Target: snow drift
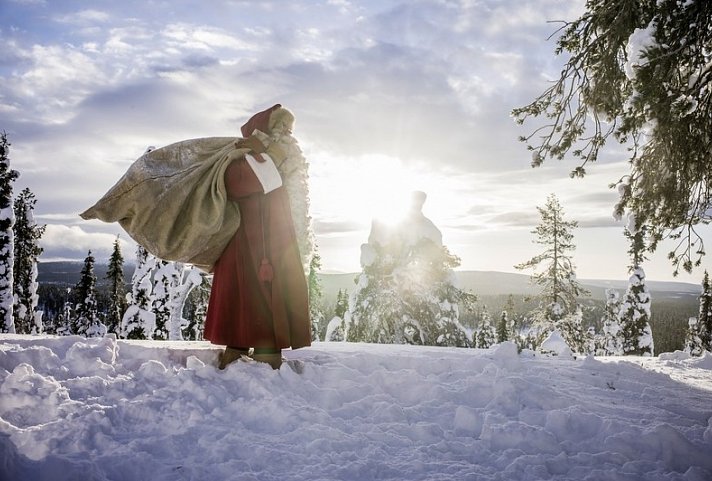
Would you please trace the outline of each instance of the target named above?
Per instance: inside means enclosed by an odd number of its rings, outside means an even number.
[[[66,337],[0,335],[0,479],[5,480],[331,480],[533,480],[537,479],[620,480],[712,480],[712,357],[693,358],[680,354],[657,358],[584,358],[544,357],[525,350],[520,356],[511,342],[487,350],[320,342],[309,348],[285,353],[288,358],[304,361],[304,373],[298,374],[285,365],[277,372],[264,365],[238,362],[219,372],[214,366],[219,349],[204,342],[128,341]]]

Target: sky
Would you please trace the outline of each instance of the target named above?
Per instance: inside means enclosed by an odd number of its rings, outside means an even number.
[[[513,122],[510,111],[531,102],[558,74],[565,59],[554,56],[556,21],[575,19],[583,10],[583,0],[251,1],[90,1],[0,0],[0,127],[11,141],[10,165],[21,173],[15,191],[28,187],[37,195],[36,220],[46,226],[41,260],[83,259],[90,248],[100,263],[107,259],[116,235],[120,235],[125,258],[131,263],[135,246],[119,226],[81,220],[78,214],[95,203],[150,145],[158,147],[189,138],[238,135],[240,126],[254,113],[279,102],[296,115],[295,134],[310,164],[311,214],[324,272],[358,272],[361,243],[366,242],[372,218],[390,213],[416,189],[429,194],[423,212],[442,230],[444,244],[462,260],[460,269],[516,272],[514,266],[541,252],[532,233],[548,194],[557,194],[568,220],[576,220],[574,261],[579,279],[627,279],[627,247],[622,224],[611,217],[618,194],[608,186],[627,173],[626,151],[613,143],[584,180],[568,178],[576,161],[548,161],[539,169],[530,168],[531,156],[517,138],[532,131]],[[665,257],[672,245],[664,243],[644,267],[650,280],[672,280],[673,269]],[[682,274],[676,280],[700,284],[701,268],[689,275]],[[707,245],[712,244],[712,229],[702,229]]]

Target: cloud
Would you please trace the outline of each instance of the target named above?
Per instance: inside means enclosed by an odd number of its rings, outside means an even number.
[[[537,210],[521,212],[507,212],[493,216],[489,219],[488,224],[493,225],[512,227],[532,227],[540,223],[540,217]]]
[[[44,251],[41,257],[43,261],[66,259],[83,259],[90,250],[97,262],[105,263],[111,254],[116,235],[99,232],[89,232],[78,226],[69,226],[54,224],[48,224],[40,244]],[[126,259],[126,252],[135,250],[135,244],[120,238],[120,245]]]
[[[72,25],[83,25],[101,23],[105,23],[110,20],[110,16],[107,12],[91,9],[88,9],[60,15],[54,17],[54,21]]]
[[[325,236],[333,234],[342,234],[352,232],[362,231],[369,227],[347,219],[341,220],[327,220],[315,219],[313,222],[313,230],[320,235]]]
[[[529,168],[530,155],[517,139],[533,126],[517,126],[508,115],[512,108],[531,102],[559,72],[563,60],[552,55],[556,43],[546,40],[556,27],[545,20],[575,18],[586,2],[491,0],[474,1],[350,2],[342,0],[279,2],[223,1],[205,5],[192,2],[137,2],[128,0],[88,9],[73,1],[30,6],[10,5],[8,17],[17,28],[1,31],[7,49],[0,53],[0,127],[10,134],[12,164],[22,175],[16,187],[29,186],[37,196],[37,220],[50,223],[48,251],[56,256],[85,257],[87,248],[109,250],[119,227],[86,223],[76,216],[104,194],[148,145],[163,145],[188,138],[237,134],[240,125],[253,113],[279,101],[296,114],[295,133],[311,163],[313,224],[325,250],[351,241],[357,262],[359,244],[368,235],[368,213],[361,212],[374,190],[389,191],[378,161],[362,163],[365,158],[397,160],[429,194],[426,212],[442,229],[456,231],[461,246],[497,230],[530,229],[540,221],[535,205],[544,205],[548,193],[557,192],[568,218],[578,220],[582,228],[615,226],[609,216],[617,195],[606,186],[627,171],[625,150],[616,151],[588,169],[590,174],[582,181],[567,178],[575,163],[549,161],[540,169]],[[358,186],[347,163],[360,167]],[[402,188],[404,177],[393,175],[392,185]],[[51,28],[40,28],[51,18]]]

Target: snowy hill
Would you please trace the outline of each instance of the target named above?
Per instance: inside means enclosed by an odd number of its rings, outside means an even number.
[[[502,295],[512,294],[517,295],[535,295],[539,292],[539,288],[531,284],[529,275],[491,271],[455,271],[456,278],[459,286],[480,296]],[[655,300],[672,299],[684,299],[696,302],[701,290],[699,285],[679,282],[647,281],[648,286]],[[354,273],[340,274],[320,274],[325,298],[335,298],[339,289],[345,289],[350,292],[355,286],[354,280],[358,274]],[[598,299],[605,299],[605,288],[615,288],[623,292],[627,289],[628,280],[592,280],[580,279],[581,284],[591,292],[591,298]]]
[[[460,287],[480,295],[536,295],[540,290],[531,284],[529,275],[491,271],[454,271]],[[78,282],[83,262],[65,261],[63,262],[42,262],[38,264],[38,279],[41,284],[61,284],[74,285]],[[700,285],[678,282],[646,281],[655,299],[697,299],[700,293]],[[356,273],[319,273],[325,297],[329,299],[335,298],[339,288],[350,292],[355,286]],[[584,287],[591,291],[593,298],[605,299],[605,288],[616,288],[623,291],[627,288],[627,280],[591,280],[581,279],[580,281]],[[95,273],[100,284],[105,281],[107,265],[95,264]],[[135,266],[126,263],[124,270],[125,279],[130,280]]]
[[[59,261],[55,262],[38,262],[38,282],[42,284],[56,284],[70,286],[76,285],[79,280],[84,263],[73,261]],[[108,269],[108,265],[104,264],[95,264],[94,267],[98,285],[108,284],[106,278]],[[134,265],[130,264],[125,264],[124,269],[124,278],[129,282],[134,270]]]
[[[304,373],[240,362],[221,372],[213,367],[218,349],[203,342],[132,341],[0,335],[0,480],[68,481],[73,480],[311,480],[673,480],[704,481],[712,478],[712,355],[691,359],[679,352],[655,358],[576,359],[517,353],[509,342],[488,350],[338,343],[319,343],[310,348],[285,353],[288,358],[304,361]]]

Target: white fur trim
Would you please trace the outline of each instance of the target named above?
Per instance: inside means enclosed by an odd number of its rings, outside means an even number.
[[[262,185],[265,193],[268,193],[282,186],[282,179],[273,161],[269,155],[265,153],[261,154],[265,161],[266,162],[259,162],[250,154],[245,155],[248,164],[252,169],[255,174]]]

